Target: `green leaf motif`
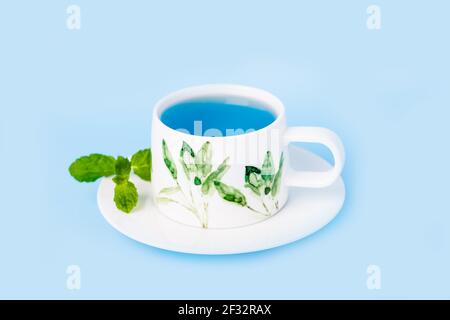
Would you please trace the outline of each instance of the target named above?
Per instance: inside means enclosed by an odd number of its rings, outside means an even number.
[[[256,187],[248,183],[247,184],[246,182],[245,187],[248,188],[254,193],[259,196],[261,195],[261,193],[259,189],[259,188]]]
[[[259,168],[252,166],[246,166],[245,169],[245,182],[248,183],[250,182],[250,176],[253,172],[254,173],[257,175],[261,174],[261,170]]]
[[[131,169],[131,165],[130,161],[126,158],[119,156],[116,161],[115,168],[116,175],[113,179],[113,181],[117,184],[123,183],[128,181],[130,175]]]
[[[235,203],[243,207],[247,205],[247,203],[245,195],[237,189],[222,182],[218,180],[214,181],[214,185],[219,194],[224,200]]]
[[[138,195],[137,190],[135,186],[132,182],[127,181],[127,182],[116,185],[114,191],[114,201],[118,209],[126,213],[130,213],[134,209],[137,204],[138,200]]]
[[[273,180],[271,191],[272,198],[273,197],[275,197],[278,193],[279,191],[281,178],[282,174],[284,159],[284,155],[282,152],[280,158],[279,163],[279,167],[277,172]]]
[[[171,195],[176,193],[182,190],[180,188],[179,186],[172,186],[174,187],[169,187],[161,189],[159,193],[160,194]]]
[[[211,143],[207,140],[202,146],[195,157],[195,164],[197,171],[198,176],[203,177],[203,178],[208,176],[207,175],[211,172],[212,168],[211,161],[212,156]]]
[[[272,182],[274,175],[274,168],[272,155],[270,151],[266,151],[266,155],[262,166],[261,175],[262,178],[266,184],[266,186],[269,186]]]
[[[90,155],[81,157],[72,163],[69,168],[69,172],[73,178],[80,182],[91,182],[95,181],[101,177],[105,177],[113,175],[115,171],[115,161],[114,157],[98,154],[92,154]]]
[[[180,161],[182,165],[184,171],[187,178],[190,179],[190,174],[194,172],[196,168],[195,163],[195,154],[192,148],[184,141],[183,142],[182,147],[180,151]]]
[[[160,204],[177,203],[179,203],[175,200],[167,197],[156,197],[155,199],[156,203]]]
[[[162,140],[162,144],[163,156],[164,162],[170,173],[174,180],[175,179],[176,181],[177,177],[177,169],[170,152],[164,139]]]
[[[172,203],[177,204],[197,215],[197,212],[195,208],[188,206],[177,200],[167,197],[157,197],[156,196],[155,201],[157,204],[168,204]]]
[[[200,178],[196,176],[194,179],[194,184],[197,185],[197,186],[202,184],[201,179]]]
[[[230,167],[228,164],[229,157],[227,157],[217,168],[215,171],[211,172],[205,180],[202,185],[201,190],[204,195],[209,194],[211,190],[214,190],[212,188],[214,181],[217,181],[221,179],[228,170]]]
[[[151,181],[152,161],[151,154],[151,150],[149,149],[142,149],[144,150],[140,150],[133,155],[131,159],[131,166],[133,170],[134,173],[142,179],[146,181]]]
[[[257,188],[261,187],[263,183],[263,181],[260,176],[253,172],[249,174],[248,183],[252,185]]]
[[[259,196],[261,193],[260,188],[264,183],[260,175],[262,171],[258,168],[253,166],[246,166],[245,169],[245,183],[246,181],[245,187],[249,188],[252,192]]]

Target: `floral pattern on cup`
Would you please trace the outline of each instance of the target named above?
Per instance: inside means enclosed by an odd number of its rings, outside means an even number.
[[[264,161],[261,168],[253,166],[245,166],[245,187],[249,189],[260,201],[266,213],[270,215],[279,209],[279,205],[277,197],[279,191],[284,159],[283,153],[281,153],[278,169],[276,173],[271,152],[267,151]]]
[[[254,213],[270,216],[279,209],[277,196],[279,190],[283,164],[283,153],[281,154],[278,168],[275,172],[271,151],[267,152],[261,169],[254,166],[246,166],[244,176],[245,188],[250,191],[253,196],[260,200],[261,209],[250,206],[244,193],[237,188],[220,181],[230,168],[229,157],[225,158],[219,166],[213,170],[211,142],[206,141],[196,153],[189,144],[184,141],[180,150],[178,161],[186,178],[189,183],[185,186],[180,185],[178,167],[165,140],[162,139],[162,154],[165,165],[175,184],[161,189],[155,199],[158,204],[164,204],[175,203],[190,213],[194,214],[203,228],[208,228],[208,199],[216,194],[225,201],[233,203]]]

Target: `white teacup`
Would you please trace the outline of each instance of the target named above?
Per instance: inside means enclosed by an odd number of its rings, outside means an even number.
[[[151,139],[153,170],[152,183],[154,199],[159,209],[171,219],[191,226],[207,228],[228,228],[244,226],[264,220],[280,211],[288,199],[288,187],[322,188],[331,185],[340,175],[344,162],[344,151],[342,143],[336,134],[326,128],[312,127],[287,127],[284,106],[280,100],[268,92],[254,88],[236,85],[205,85],[183,89],[167,96],[157,102],[153,113]],[[210,101],[249,106],[268,110],[275,115],[275,120],[264,128],[251,132],[229,136],[202,136],[190,134],[167,126],[161,120],[161,114],[167,109],[179,103],[197,101]],[[290,168],[287,146],[291,142],[306,142],[323,144],[332,152],[334,159],[334,167],[326,172],[299,172]]]

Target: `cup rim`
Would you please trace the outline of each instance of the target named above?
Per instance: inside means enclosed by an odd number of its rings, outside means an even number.
[[[165,96],[157,101],[153,110],[153,119],[166,129],[180,135],[188,137],[209,140],[215,140],[234,139],[259,134],[263,131],[279,127],[285,116],[285,109],[283,103],[276,96],[269,92],[259,88],[241,85],[231,84],[205,84],[207,85],[190,86],[173,92]],[[161,120],[161,113],[167,108],[181,102],[197,98],[211,98],[225,96],[240,98],[247,98],[256,100],[267,105],[274,113],[276,117],[269,125],[251,132],[247,132],[239,135],[221,136],[200,136],[179,131],[168,126]]]

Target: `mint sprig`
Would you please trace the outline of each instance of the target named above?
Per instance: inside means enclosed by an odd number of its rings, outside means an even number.
[[[138,202],[138,193],[134,184],[129,181],[131,170],[144,181],[151,181],[151,172],[152,168],[151,153],[151,149],[145,149],[137,151],[131,158],[131,161],[127,158],[121,156],[115,157],[99,154],[91,154],[87,156],[80,157],[71,164],[69,168],[69,172],[73,178],[80,182],[93,182],[102,177],[109,177],[114,175],[113,180],[116,185],[114,191],[114,201],[118,209],[126,213],[130,213],[136,206]]]

